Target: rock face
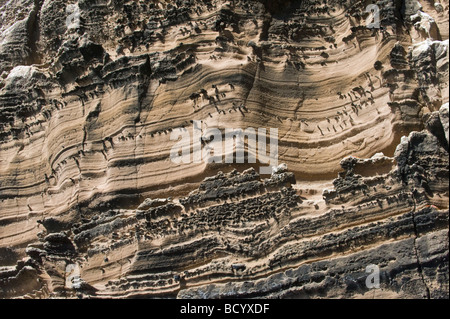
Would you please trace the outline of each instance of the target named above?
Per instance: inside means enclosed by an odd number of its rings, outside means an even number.
[[[219,0],[131,1],[0,0],[0,298],[45,298],[52,297],[127,298],[145,297],[206,298],[449,298],[448,237],[449,224],[448,31],[448,0],[435,2],[410,0],[374,1],[380,9],[380,28],[367,28],[369,2],[344,0],[308,1]],[[191,131],[193,121],[202,121],[202,130],[236,128],[278,128],[278,163],[270,175],[260,175],[257,163],[225,164],[194,161],[179,164],[170,159],[175,129]],[[372,287],[367,281],[371,268],[379,279],[379,287]],[[251,155],[246,144],[246,159]]]

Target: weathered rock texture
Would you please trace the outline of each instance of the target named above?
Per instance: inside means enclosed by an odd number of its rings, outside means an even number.
[[[162,297],[197,298],[263,297],[276,298],[448,298],[449,163],[448,156],[448,0],[426,1],[405,0],[375,1],[380,9],[381,29],[367,29],[365,7],[373,1],[333,0],[264,1],[184,0],[171,1],[83,0],[0,0],[0,298],[92,297],[105,298]],[[176,164],[170,160],[171,132],[180,126],[190,130],[192,120],[202,120],[205,128],[279,128],[279,162],[288,165],[270,176],[259,175],[256,164]],[[380,268],[380,288],[371,290],[366,285],[366,267],[373,264]]]

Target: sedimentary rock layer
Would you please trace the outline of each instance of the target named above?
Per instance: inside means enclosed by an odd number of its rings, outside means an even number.
[[[74,297],[121,298],[144,297],[216,298],[235,297],[345,297],[448,298],[448,1],[375,1],[380,9],[380,27],[367,28],[369,1],[238,1],[208,0],[164,1],[107,1],[13,0],[0,2],[0,297]],[[193,147],[194,121],[200,121],[205,138],[209,129],[246,128],[278,129],[278,163],[286,163],[271,175],[260,175],[258,163],[175,163],[170,157],[177,132],[186,131],[191,137],[188,147]],[[365,283],[368,265],[377,265],[381,272],[381,288],[370,292]],[[246,144],[246,159],[253,154]]]

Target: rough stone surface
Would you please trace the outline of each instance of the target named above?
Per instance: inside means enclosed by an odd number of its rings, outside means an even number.
[[[367,28],[366,2],[347,0],[305,1],[263,0],[179,0],[175,1],[83,0],[0,0],[0,298],[140,298],[144,297],[197,298],[449,298],[448,275],[449,144],[448,111],[449,94],[448,1],[373,1],[381,8],[379,29]],[[256,128],[278,128],[278,163],[268,175],[260,175],[257,164],[176,163],[169,158],[177,132],[189,132],[192,140],[194,121],[202,121],[202,149],[213,145],[207,133],[210,128]],[[366,281],[370,264],[380,269],[380,289],[368,289]],[[246,143],[245,158],[254,155]]]
[[[449,143],[449,104],[447,103],[440,108],[439,113],[440,121],[441,121],[445,136],[445,137],[447,141],[447,146]]]

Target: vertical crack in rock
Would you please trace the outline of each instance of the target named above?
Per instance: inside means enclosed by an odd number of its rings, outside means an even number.
[[[414,234],[415,236],[413,242],[414,247],[414,251],[417,262],[417,268],[424,286],[425,286],[426,294],[427,299],[431,299],[430,289],[429,288],[425,280],[423,273],[421,262],[419,256],[416,242],[419,237],[419,233],[417,229],[416,219],[415,215],[416,211],[416,206],[417,204],[414,195],[414,191],[413,193],[412,191],[411,196],[414,202],[413,211],[412,209],[411,214],[412,222],[414,226]]]

